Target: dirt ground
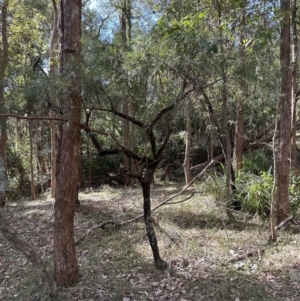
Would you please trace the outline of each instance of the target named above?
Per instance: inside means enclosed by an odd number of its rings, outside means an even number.
[[[229,223],[224,212],[209,195],[201,194],[201,187],[194,186],[194,197],[184,201],[190,192],[186,191],[184,195],[172,200],[174,204],[164,205],[153,213],[158,222],[156,229],[161,254],[163,259],[167,261],[169,266],[166,271],[160,271],[155,269],[150,248],[142,219],[119,227],[109,225],[104,229],[95,230],[78,246],[77,251],[80,274],[79,282],[71,288],[57,289],[55,300],[72,301],[82,300],[97,301],[163,300],[182,301],[218,300],[249,301],[300,300],[300,264],[299,229],[295,226],[290,226],[279,233],[278,243],[268,245],[269,229],[268,222],[260,220],[254,216],[236,214],[237,221]],[[77,210],[75,220],[75,240],[80,239],[94,226],[107,220],[124,221],[134,218],[142,213],[142,198],[140,189],[117,189],[105,186],[97,190],[80,194],[81,205]],[[53,211],[52,200],[45,196],[36,201],[22,200],[11,202],[1,210],[19,236],[31,244],[42,257],[51,275],[53,274],[53,236]],[[0,234],[0,301],[17,300],[24,301],[51,300],[49,293],[40,280],[30,261],[18,251]],[[180,190],[180,184],[156,186],[152,193],[153,207]]]

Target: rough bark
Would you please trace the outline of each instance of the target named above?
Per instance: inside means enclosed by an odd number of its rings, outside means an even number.
[[[290,0],[281,0],[281,11],[283,15],[281,26],[281,39],[280,52],[281,74],[281,96],[279,102],[279,107],[280,125],[279,130],[280,132],[279,137],[278,162],[278,169],[280,172],[277,173],[277,223],[279,223],[288,217],[290,214],[289,191],[288,192],[289,184],[289,153],[291,138],[291,89],[292,87],[291,82],[290,59]]]
[[[57,159],[56,198],[54,206],[54,270],[55,280],[58,286],[68,286],[78,281],[78,267],[76,255],[74,236],[74,225],[75,205],[77,198],[77,188],[80,139],[80,128],[75,124],[80,123],[81,105],[81,99],[80,76],[78,68],[80,60],[81,15],[81,0],[61,0],[60,5],[59,28],[60,71],[61,75],[68,81],[67,92],[60,101],[64,116],[75,122],[69,123],[61,123],[59,127],[59,135]]]
[[[2,30],[1,34],[2,46],[0,46],[0,62],[1,66],[0,71],[0,114],[5,113],[4,102],[5,101],[4,96],[4,82],[5,74],[8,63],[8,48],[7,25],[7,13],[8,1],[4,0],[1,7]],[[0,206],[4,206],[6,198],[6,193],[8,186],[7,184],[6,167],[7,162],[6,157],[7,132],[7,127],[6,118],[2,117],[0,120],[0,160],[2,160],[0,175]]]
[[[50,44],[50,63],[49,78],[51,79],[55,77],[57,72],[57,66],[56,59],[57,61],[58,41],[58,10],[56,0],[52,0],[53,8],[54,12],[53,29]],[[51,137],[51,197],[53,198],[55,197],[56,183],[56,163],[57,141],[57,133],[56,122],[53,120],[50,121]],[[50,90],[50,102],[55,105],[56,104],[56,100],[53,94]],[[55,112],[51,110],[50,113],[50,117],[55,117]]]
[[[292,97],[291,118],[292,116],[291,127],[292,127],[291,132],[291,158],[290,162],[291,169],[295,175],[299,174],[298,168],[297,155],[297,148],[296,125],[297,127],[296,120],[297,102],[298,98],[297,96],[298,86],[297,81],[298,71],[297,73],[298,67],[298,31],[297,24],[298,26],[297,17],[297,1],[293,0],[292,3],[292,52],[291,50],[292,58],[292,91],[291,93]]]
[[[151,184],[153,181],[154,174],[155,170],[156,167],[152,166],[152,168],[146,168],[145,174],[141,180],[141,182],[143,193],[144,205],[143,203],[144,211],[144,219],[146,227],[146,230],[149,241],[153,255],[154,259],[155,266],[159,269],[165,269],[167,268],[167,264],[160,256],[156,237],[155,232],[152,221],[151,214],[151,209],[150,190]],[[157,164],[152,164],[155,165]]]

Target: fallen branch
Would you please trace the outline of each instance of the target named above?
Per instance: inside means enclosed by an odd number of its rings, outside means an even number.
[[[88,229],[87,233],[76,241],[75,244],[77,246],[78,246],[84,242],[89,236],[91,236],[94,231],[100,228],[103,229],[106,227],[104,226],[111,224],[117,227],[121,226],[122,224],[119,223],[119,222],[111,220],[107,221],[105,221],[100,224],[96,225],[90,229]]]
[[[265,249],[263,247],[262,249],[258,248],[253,248],[249,250],[248,249],[246,253],[240,254],[234,254],[233,257],[227,262],[231,262],[240,261],[246,259],[250,257],[258,256],[259,260],[261,260],[261,256],[265,251]]]
[[[292,215],[288,217],[283,221],[276,226],[274,228],[275,231],[279,230],[287,224],[290,223],[295,225],[299,225],[299,223],[294,219],[294,215],[293,217]],[[272,236],[270,232],[269,239],[269,244],[272,238]]]
[[[87,231],[87,233],[82,237],[77,240],[75,244],[77,246],[83,243],[87,238],[89,236],[96,230],[100,228],[103,229],[107,225],[111,224],[117,227],[119,227],[136,221],[144,217],[144,213],[132,219],[122,222],[112,221],[114,220],[105,221],[100,224],[96,225]],[[162,202],[156,206],[151,210],[152,212],[164,205],[169,205],[174,204],[176,203],[170,203],[168,204],[169,201],[175,198],[181,194],[189,188],[197,179],[201,177],[210,166],[210,165],[216,163],[212,160],[206,167],[203,171],[200,172],[197,176],[193,178],[191,182],[187,185],[179,192],[173,195]],[[192,195],[191,195],[184,200],[178,201],[181,202],[185,201],[191,198],[194,194],[193,192]]]
[[[0,212],[0,230],[5,238],[19,251],[25,255],[25,257],[29,259],[33,266],[40,276],[43,284],[48,287],[50,292],[53,292],[54,286],[53,288],[54,283],[52,278],[51,278],[41,257],[29,243],[23,240],[12,230],[7,221],[3,217]]]

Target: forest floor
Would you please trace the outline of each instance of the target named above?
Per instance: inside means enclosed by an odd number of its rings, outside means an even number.
[[[279,233],[277,244],[268,244],[269,234],[269,224],[254,217],[240,214],[236,214],[237,222],[228,222],[224,210],[216,206],[216,202],[209,196],[200,193],[200,186],[192,189],[197,192],[191,199],[178,203],[190,194],[186,190],[184,195],[173,200],[176,204],[162,206],[153,213],[159,224],[156,230],[161,255],[168,263],[169,267],[166,271],[155,270],[151,252],[142,219],[119,227],[109,225],[103,229],[94,230],[77,248],[80,277],[77,284],[69,288],[58,289],[56,300],[69,301],[85,300],[94,301],[166,300],[177,301],[230,301],[249,301],[300,300],[300,238],[299,229],[290,227]],[[75,233],[76,239],[83,237],[89,229],[106,220],[115,220],[121,222],[142,214],[142,197],[140,189],[118,189],[105,186],[97,190],[80,194],[81,206],[77,208],[75,220]],[[36,201],[23,200],[14,203],[10,202],[2,211],[20,237],[28,242],[39,252],[52,275],[53,271],[53,240],[52,236],[53,224],[53,208],[46,196]],[[17,300],[23,301],[51,300],[29,260],[16,250],[0,234],[0,301]],[[153,207],[180,190],[182,186],[174,183],[158,186],[152,191]]]

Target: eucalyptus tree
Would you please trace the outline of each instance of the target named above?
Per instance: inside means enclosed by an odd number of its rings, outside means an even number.
[[[297,10],[298,12],[297,0],[293,0],[291,3],[291,52],[292,76],[292,85],[291,98],[292,96],[291,115],[292,120],[291,123],[292,126],[291,131],[291,159],[290,161],[291,169],[295,175],[299,175],[298,165],[297,158],[297,138],[296,134],[297,118],[297,106],[299,95],[299,87],[298,82],[299,74],[298,70],[299,66],[299,50],[298,43],[299,25],[297,21]]]
[[[6,70],[8,63],[8,46],[7,23],[7,13],[8,1],[6,0],[1,3],[1,41],[2,47],[0,47],[0,61],[1,65],[0,76],[0,114],[5,113],[5,97],[4,95],[5,91],[5,76]],[[0,206],[4,206],[5,204],[7,188],[8,188],[7,173],[6,147],[7,139],[7,123],[6,118],[0,117]]]
[[[49,67],[49,80],[55,80],[56,75],[57,77],[58,69],[57,63],[58,61],[58,4],[56,0],[52,0],[53,8],[53,23],[51,39],[50,44]],[[57,138],[56,140],[57,132],[56,123],[52,120],[50,124],[51,130],[51,197],[55,197],[56,183],[56,156],[57,148],[56,150]],[[51,104],[56,105],[56,101],[54,93],[50,89],[49,94],[49,100]],[[55,111],[51,110],[50,116],[53,117],[55,116]]]
[[[65,118],[68,118],[71,122],[67,124],[63,123],[59,123],[59,135],[57,159],[56,188],[54,210],[54,270],[55,280],[58,286],[68,286],[78,281],[78,268],[74,237],[74,221],[75,209],[78,191],[77,189],[80,135],[80,129],[79,125],[81,120],[81,90],[80,73],[78,67],[81,60],[81,0],[75,0],[69,1],[65,0],[61,0],[59,10],[59,61],[60,75],[67,84],[59,100],[62,112]]]
[[[282,15],[281,23],[280,62],[281,66],[280,70],[281,84],[281,95],[279,101],[279,140],[276,175],[277,187],[277,222],[279,223],[290,215],[289,190],[289,154],[291,139],[291,96],[292,89],[291,70],[290,49],[291,51],[290,29],[290,22],[291,8],[289,0],[280,0],[280,7]]]

